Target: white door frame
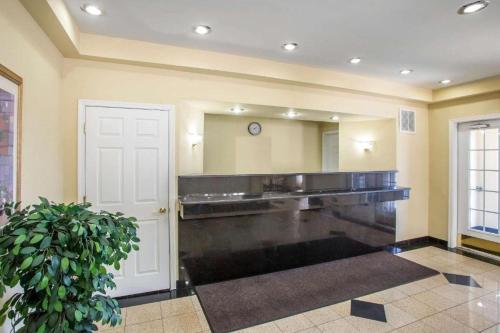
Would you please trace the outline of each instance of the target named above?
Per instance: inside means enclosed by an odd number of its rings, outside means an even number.
[[[138,109],[164,111],[168,112],[169,128],[169,150],[168,169],[169,187],[168,191],[169,199],[168,205],[169,223],[168,229],[169,233],[170,285],[170,290],[176,289],[176,282],[178,278],[178,251],[176,235],[177,235],[177,215],[176,217],[177,183],[175,167],[176,154],[175,151],[175,107],[172,105],[167,105],[111,101],[91,100],[82,99],[78,101],[78,197],[78,201],[82,203],[85,192],[85,129],[86,107],[102,107],[117,108]]]
[[[500,118],[500,113],[494,113],[494,114],[470,116],[452,119],[449,122],[449,192],[448,215],[448,247],[453,248],[457,248],[458,224],[458,145],[458,125],[461,123],[475,121],[485,121]]]
[[[326,131],[322,132],[322,171],[325,172],[326,166],[325,160],[324,145],[325,139],[325,135],[330,134],[335,134],[339,135],[339,130],[328,130],[330,131]],[[337,157],[339,157],[338,155]]]

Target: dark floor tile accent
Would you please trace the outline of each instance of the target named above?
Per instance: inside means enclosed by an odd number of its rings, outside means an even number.
[[[375,303],[367,302],[359,300],[351,300],[351,316],[361,317],[362,318],[374,320],[382,322],[387,322],[384,305]]]
[[[448,281],[453,284],[463,285],[466,286],[482,288],[472,277],[468,276],[449,273],[443,273],[443,274]]]

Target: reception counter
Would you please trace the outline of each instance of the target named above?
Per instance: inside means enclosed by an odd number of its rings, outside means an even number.
[[[395,243],[396,219],[396,201],[409,199],[410,188],[396,186],[396,171],[369,172],[305,173],[290,174],[254,175],[179,176],[179,245],[180,279],[190,284],[197,285],[298,267],[333,260],[374,252]]]

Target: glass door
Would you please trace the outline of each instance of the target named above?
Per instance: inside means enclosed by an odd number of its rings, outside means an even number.
[[[491,120],[493,121],[463,123],[458,126],[458,141],[459,163],[458,177],[459,181],[459,206],[459,232],[463,235],[500,243],[499,197],[499,136],[500,120]]]

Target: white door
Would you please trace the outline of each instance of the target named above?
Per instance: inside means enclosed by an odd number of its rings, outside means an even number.
[[[322,154],[323,168],[323,172],[333,172],[338,171],[339,165],[339,136],[337,131],[333,131],[329,132],[323,132]]]
[[[132,253],[122,265],[119,272],[112,270],[116,277],[117,289],[109,293],[113,296],[121,296],[170,289],[169,231],[168,210],[169,139],[169,111],[106,107],[91,107],[87,106],[85,110],[85,190],[86,200],[92,204],[94,210],[104,210],[112,212],[121,212],[128,216],[137,217],[139,226],[138,234],[140,250]]]
[[[459,156],[458,183],[458,211],[459,233],[500,243],[499,222],[499,148],[500,120],[491,120],[478,122],[463,123],[458,125],[458,152]]]

